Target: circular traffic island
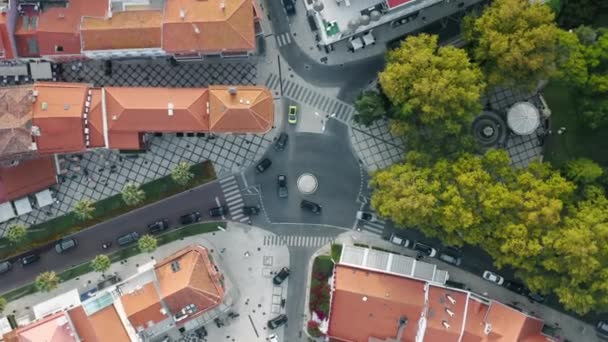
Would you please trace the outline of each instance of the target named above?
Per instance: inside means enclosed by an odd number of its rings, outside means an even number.
[[[310,173],[305,173],[301,175],[300,175],[297,180],[297,186],[300,193],[308,195],[312,194],[317,190],[318,184],[317,178],[314,175]]]

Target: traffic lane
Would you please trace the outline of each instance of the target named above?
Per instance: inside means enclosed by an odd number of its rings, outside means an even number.
[[[0,293],[33,281],[38,274],[45,271],[53,270],[59,273],[69,268],[87,261],[99,254],[111,253],[118,249],[116,239],[120,236],[133,231],[143,234],[147,232],[147,224],[151,223],[160,218],[169,218],[171,228],[179,227],[179,216],[194,211],[200,211],[204,220],[210,220],[208,213],[209,208],[216,206],[215,198],[221,196],[221,189],[218,182],[214,182],[199,188],[189,190],[175,196],[130,212],[118,217],[91,227],[72,236],[78,240],[78,247],[63,254],[57,254],[52,245],[40,250],[41,259],[37,262],[25,267],[21,267],[19,260],[14,260],[13,269],[0,277]],[[112,245],[110,249],[102,250],[102,244],[106,241],[111,241]]]
[[[290,259],[290,275],[287,288],[285,312],[289,320],[284,332],[284,341],[307,341],[306,336],[302,331],[304,324],[304,317],[302,314],[308,310],[305,306],[305,302],[306,292],[308,288],[308,277],[310,270],[308,269],[309,261],[313,254],[315,249],[300,247],[289,247]]]

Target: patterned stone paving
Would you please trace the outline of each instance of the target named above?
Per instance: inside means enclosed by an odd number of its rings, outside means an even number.
[[[272,142],[276,132],[272,131],[265,135],[227,135],[179,137],[174,134],[167,134],[152,139],[150,150],[136,158],[130,158],[115,151],[97,150],[84,153],[80,161],[75,161],[72,155],[62,156],[67,173],[60,177],[60,183],[54,187],[56,203],[43,208],[35,208],[31,213],[23,215],[12,221],[0,225],[0,234],[3,234],[8,224],[18,221],[30,225],[42,222],[70,211],[77,200],[88,198],[96,201],[119,193],[127,180],[144,183],[169,174],[172,167],[180,161],[196,163],[211,159],[218,177],[242,170],[261,158],[263,154]],[[254,62],[226,61],[181,64],[172,66],[165,62],[153,61],[140,64],[134,63],[114,63],[112,77],[104,75],[103,66],[98,63],[84,64],[79,67],[79,63],[64,65],[62,80],[70,82],[91,82],[98,86],[108,85],[125,86],[147,86],[200,87],[212,84],[236,84],[253,85],[256,79],[256,66]]]

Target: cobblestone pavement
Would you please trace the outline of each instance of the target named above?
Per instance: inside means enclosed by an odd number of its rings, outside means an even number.
[[[67,172],[55,189],[57,203],[43,208],[35,208],[32,212],[0,225],[0,235],[3,235],[7,226],[17,221],[30,225],[42,222],[67,213],[72,209],[76,201],[86,198],[96,201],[119,193],[127,180],[143,183],[168,175],[175,164],[181,161],[196,163],[206,160],[212,160],[218,178],[242,170],[261,158],[276,134],[274,130],[265,135],[220,135],[200,137],[179,137],[174,134],[166,134],[161,137],[154,137],[149,151],[135,159],[127,158],[114,151],[104,150],[97,150],[84,153],[81,162],[72,161],[73,156],[64,156]],[[256,80],[256,64],[252,61],[223,61],[215,63],[189,63],[172,66],[163,61],[147,61],[142,63],[128,62],[113,63],[113,75],[109,77],[104,75],[103,67],[99,62],[65,64],[63,70],[63,81],[74,82],[91,82],[98,86],[108,85],[125,86],[145,86],[200,87],[212,84],[236,84],[253,85]]]
[[[383,169],[403,159],[405,152],[405,144],[403,140],[391,134],[387,120],[380,120],[367,127],[353,123],[351,131],[351,142],[360,159],[367,168],[368,173],[381,169]]]

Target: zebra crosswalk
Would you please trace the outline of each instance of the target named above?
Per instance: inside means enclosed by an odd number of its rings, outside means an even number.
[[[317,247],[322,246],[329,243],[333,243],[335,237],[327,236],[307,236],[293,235],[283,236],[273,235],[264,236],[263,246],[278,246],[283,245],[297,247]]]
[[[311,106],[321,112],[328,114],[335,114],[334,118],[347,124],[350,124],[355,113],[355,109],[352,105],[334,98],[328,97],[312,89],[297,83],[292,80],[283,79],[283,95],[292,99]],[[269,88],[275,90],[279,90],[281,81],[279,76],[271,72],[264,84]]]
[[[290,33],[288,32],[280,34],[276,35],[275,34],[275,38],[279,47],[287,45],[291,43],[292,42],[292,38]]]
[[[374,234],[382,235],[385,227],[386,222],[382,220],[378,220],[373,222],[367,221],[360,221],[358,227],[358,229],[370,232]]]
[[[220,186],[222,190],[225,201],[228,207],[230,216],[233,221],[246,222],[250,218],[243,213],[244,202],[243,197],[241,193],[239,184],[234,175],[230,176],[219,180]]]

